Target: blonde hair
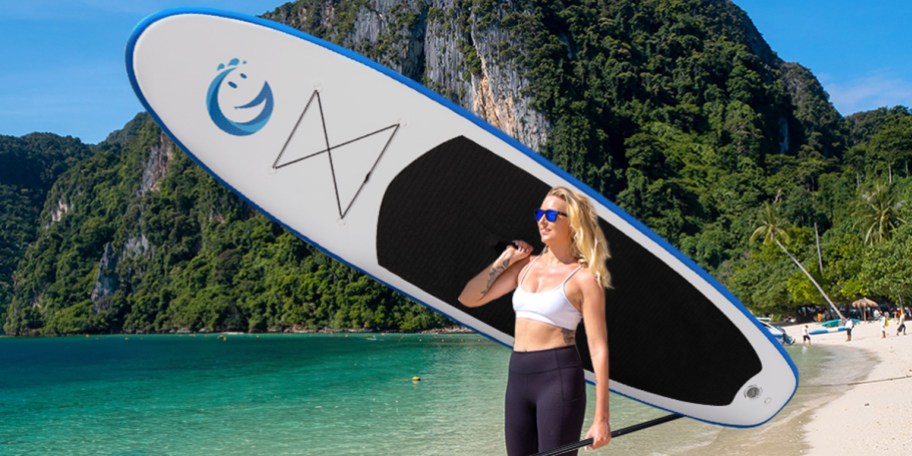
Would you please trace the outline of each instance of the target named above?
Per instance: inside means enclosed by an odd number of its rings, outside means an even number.
[[[610,254],[607,241],[598,223],[598,217],[588,198],[584,195],[564,187],[554,187],[548,192],[548,196],[556,196],[567,203],[567,212],[572,232],[572,246],[574,256],[593,274],[603,287],[611,288],[611,277],[605,262],[610,258]]]

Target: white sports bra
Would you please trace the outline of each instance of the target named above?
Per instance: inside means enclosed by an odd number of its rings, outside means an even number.
[[[559,286],[548,290],[533,293],[524,290],[522,284],[526,275],[531,267],[526,270],[520,280],[512,298],[513,306],[517,318],[523,318],[542,322],[570,330],[575,330],[582,319],[582,314],[571,304],[564,291],[564,287],[567,282],[583,266],[579,266],[567,276]],[[538,260],[538,256],[532,263]]]

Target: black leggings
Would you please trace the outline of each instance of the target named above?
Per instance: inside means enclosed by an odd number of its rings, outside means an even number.
[[[581,360],[575,345],[548,350],[528,352],[513,352],[510,362],[505,404],[505,432],[507,452],[511,456],[525,456],[579,441],[585,413],[586,397],[584,374]]]

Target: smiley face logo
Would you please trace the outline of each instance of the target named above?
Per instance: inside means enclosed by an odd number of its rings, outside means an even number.
[[[211,119],[219,128],[227,133],[238,136],[246,136],[257,132],[267,124],[273,111],[274,104],[273,95],[268,82],[264,81],[258,93],[247,101],[234,106],[232,110],[228,110],[230,117],[222,107],[222,103],[229,104],[230,100],[244,99],[244,95],[251,92],[244,84],[252,82],[240,65],[246,65],[248,61],[242,61],[237,58],[233,58],[226,64],[219,64],[217,68],[218,73],[209,85],[207,96],[207,109]]]

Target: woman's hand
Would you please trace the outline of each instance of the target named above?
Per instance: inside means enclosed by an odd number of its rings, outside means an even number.
[[[591,438],[593,439],[593,444],[585,448],[589,449],[598,449],[608,444],[611,439],[611,433],[609,424],[607,420],[595,420],[586,435],[586,439]]]
[[[526,242],[521,240],[514,240],[507,248],[504,252],[508,255],[507,259],[513,264],[529,256],[532,251],[532,246]]]
[[[468,307],[476,307],[484,305],[508,293],[516,288],[519,272],[525,265],[533,247],[524,241],[516,240],[509,244],[500,255],[487,269],[482,271],[469,281],[463,289],[458,298],[461,304]]]

